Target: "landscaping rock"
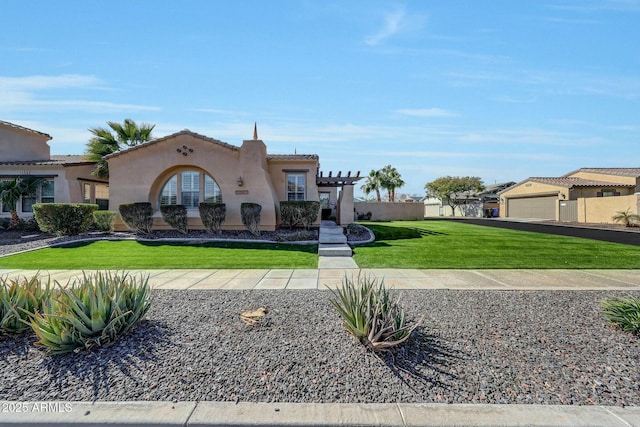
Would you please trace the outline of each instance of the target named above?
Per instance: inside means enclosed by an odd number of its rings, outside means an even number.
[[[399,402],[572,404],[577,405],[640,405],[640,337],[614,328],[599,314],[599,301],[623,292],[589,291],[470,291],[436,290],[405,291],[401,301],[410,321],[425,315],[425,322],[402,348],[376,356],[347,333],[329,301],[331,293],[321,290],[183,291],[155,290],[152,294],[152,308],[140,326],[111,345],[91,351],[51,357],[33,345],[34,335],[0,336],[0,400],[31,401],[49,400],[234,401],[265,402]],[[238,321],[238,313],[258,307],[268,308],[269,321],[256,328]]]

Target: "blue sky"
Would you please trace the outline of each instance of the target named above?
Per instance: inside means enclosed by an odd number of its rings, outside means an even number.
[[[0,16],[0,118],[50,134],[52,154],[81,154],[90,135],[88,129],[126,118],[156,124],[154,136],[161,137],[186,128],[237,145],[252,137],[254,120],[270,153],[314,153],[320,155],[322,171],[367,171],[391,164],[398,169],[406,183],[402,193],[424,194],[424,184],[444,175],[479,176],[487,183],[522,180],[531,176],[558,176],[581,167],[640,167],[640,0],[384,1],[245,0],[241,1],[33,1],[3,0]]]

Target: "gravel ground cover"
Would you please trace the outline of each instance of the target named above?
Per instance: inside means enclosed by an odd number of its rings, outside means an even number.
[[[378,357],[367,351],[346,332],[329,301],[329,290],[179,291],[153,291],[152,308],[138,328],[111,345],[88,352],[48,357],[42,349],[33,346],[34,336],[28,333],[17,336],[0,336],[0,400],[30,401],[51,400],[94,400],[320,402],[416,402],[611,405],[640,405],[640,337],[614,329],[599,313],[599,302],[606,298],[626,293],[598,291],[465,291],[435,290],[403,291],[402,303],[410,320],[425,316],[424,324],[403,348]],[[248,326],[240,321],[239,312],[265,306],[269,311],[263,324]]]

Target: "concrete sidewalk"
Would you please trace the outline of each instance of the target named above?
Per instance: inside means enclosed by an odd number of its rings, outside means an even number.
[[[329,403],[309,404],[281,403],[177,402],[54,402],[40,403],[28,402],[20,403],[20,412],[9,402],[0,402],[0,407],[9,409],[0,415],[0,426],[80,426],[84,425],[135,426],[227,426],[379,426],[400,427],[409,426],[442,427],[465,426],[542,426],[579,427],[596,426],[619,427],[640,426],[640,407],[529,405],[423,404],[333,404]]]
[[[360,274],[383,279],[386,285],[398,289],[435,289],[486,290],[640,290],[640,270],[531,270],[497,269],[451,270],[329,268],[314,269],[228,269],[138,270],[131,273],[141,273],[150,277],[149,283],[156,289],[319,289],[334,288],[339,285],[344,277],[356,277]],[[81,270],[41,270],[40,274],[64,284],[71,278],[83,275]],[[0,269],[0,277],[33,276],[38,270],[16,270]]]

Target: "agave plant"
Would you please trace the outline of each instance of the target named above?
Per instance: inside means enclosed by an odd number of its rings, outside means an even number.
[[[29,319],[37,313],[42,311],[45,302],[49,297],[51,293],[50,278],[45,282],[41,281],[37,274],[31,278],[24,277],[12,279],[8,279],[5,277],[0,277],[0,330],[9,333],[14,333],[22,331],[29,328]]]
[[[601,303],[602,311],[605,317],[611,322],[615,324],[625,331],[632,331],[640,334],[640,299],[630,296],[628,298],[620,297],[613,298],[606,300]]]
[[[392,300],[390,291],[385,287],[383,279],[378,283],[377,279],[368,276],[362,277],[358,275],[357,283],[345,276],[342,286],[335,290],[330,290],[334,296],[331,302],[343,319],[343,323],[347,330],[366,346],[375,351],[382,351],[399,345],[405,342],[422,321],[422,319],[412,325],[407,325],[404,311],[399,304],[399,300]]]
[[[59,291],[53,295],[45,306],[42,314],[36,312],[31,321],[31,326],[38,339],[37,345],[45,346],[52,354],[68,352],[81,349],[88,349],[111,342],[134,327],[144,316],[150,307],[148,277],[132,276],[126,273],[97,272],[89,275],[84,274],[82,279],[72,282],[66,287],[59,287]]]

